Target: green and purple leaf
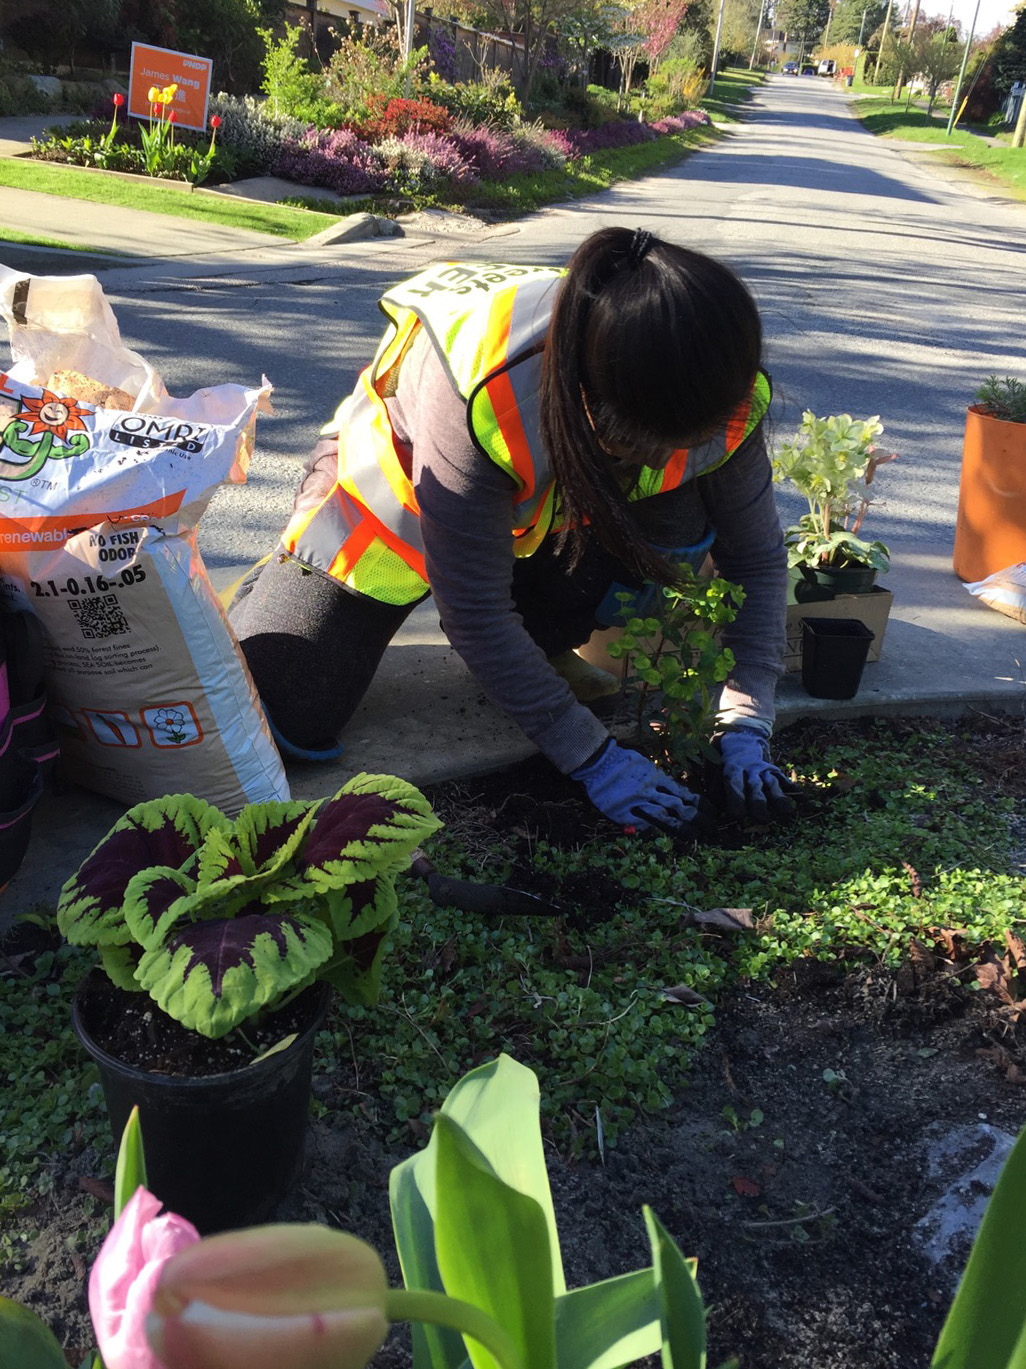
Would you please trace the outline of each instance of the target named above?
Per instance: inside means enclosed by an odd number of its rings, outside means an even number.
[[[217,808],[190,795],[171,795],[134,806],[116,824],[62,889],[56,914],[60,931],[71,943],[81,945],[120,945],[132,939],[123,917],[122,905],[129,882],[142,870],[158,867],[175,870],[188,870],[207,833],[215,828],[230,829],[230,822]]]
[[[288,911],[251,913],[224,919],[181,924],[161,945],[143,953],[137,971],[137,980],[164,1011],[188,1028],[214,1039],[222,1036],[288,992],[310,982],[332,954],[332,936],[326,924],[310,912],[294,908]]]
[[[424,797],[412,784],[392,776],[361,774],[348,781],[340,792],[319,806],[306,839],[293,862],[301,880],[321,893],[403,868],[412,851],[441,826]]]

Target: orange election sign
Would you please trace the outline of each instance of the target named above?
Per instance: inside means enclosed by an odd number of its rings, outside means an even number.
[[[155,86],[160,89],[174,83],[177,87],[172,105],[176,126],[203,131],[206,127],[207,108],[212,76],[212,60],[207,58],[133,42],[131,51],[128,114],[137,118],[150,118],[152,107],[147,93]]]

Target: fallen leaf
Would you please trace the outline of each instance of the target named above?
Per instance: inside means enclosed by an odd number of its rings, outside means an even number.
[[[909,877],[911,893],[913,897],[918,898],[922,896],[922,884],[921,877],[912,865],[908,862],[903,860],[902,865]]]
[[[761,1189],[758,1183],[744,1176],[737,1175],[732,1177],[731,1183],[736,1193],[740,1196],[747,1196],[754,1197],[759,1196]]]
[[[107,1181],[97,1179],[87,1176],[80,1176],[78,1182],[80,1189],[103,1202],[113,1206],[114,1200],[114,1193],[112,1185]]]
[[[712,1006],[711,1001],[686,985],[680,984],[662,990],[661,997],[666,1001],[689,1006]]]
[[[708,910],[692,909],[688,918],[696,925],[713,927],[732,932],[752,930],[754,926],[751,908],[714,908]]]
[[[1021,939],[1009,930],[1006,930],[1005,937],[1007,947],[1016,969],[1020,972],[1026,970],[1026,947]]]

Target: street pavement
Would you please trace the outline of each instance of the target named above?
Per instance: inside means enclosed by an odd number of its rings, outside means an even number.
[[[988,374],[1022,374],[1026,208],[978,180],[945,172],[921,150],[873,138],[854,120],[845,95],[826,82],[778,77],[761,87],[742,126],[672,170],[496,227],[434,214],[407,221],[403,236],[324,245],[197,227],[190,221],[145,214],[141,225],[111,222],[123,212],[0,188],[0,263],[43,274],[99,273],[127,343],[157,366],[174,394],[221,381],[273,380],[276,419],[263,420],[249,484],[219,492],[200,526],[200,544],[215,586],[222,590],[275,542],[305,453],[372,350],[381,325],[375,300],[387,284],[438,258],[561,263],[586,234],[607,223],[638,224],[728,260],[750,284],[762,309],[775,392],[773,424],[777,436],[790,435],[804,410],[880,415],[900,462],[884,468],[866,529],[891,545],[893,566],[884,583],[895,595],[880,661],[867,665],[859,692],[851,702],[811,699],[793,674],[778,689],[778,729],[799,718],[1003,711],[1022,715],[1026,698],[1026,628],[974,600],[950,569],[965,407]],[[333,766],[290,765],[289,778],[296,796],[325,795],[358,770],[400,774],[419,784],[486,770],[530,754],[528,741],[490,705],[444,640],[429,602],[415,612],[389,651],[368,697],[346,731],[346,754]],[[82,790],[66,789],[41,803],[28,859],[0,905],[0,918],[54,900],[61,884],[123,808]],[[3,242],[3,225],[84,245],[90,254],[43,252]],[[0,155],[9,154],[27,134],[0,119]],[[779,505],[785,523],[802,511],[782,491]]]

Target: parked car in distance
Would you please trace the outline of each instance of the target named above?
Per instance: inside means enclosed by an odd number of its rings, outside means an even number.
[[[817,76],[817,69],[815,64],[811,63],[804,63],[801,65],[800,74],[803,76]]]
[[[785,62],[782,68],[782,74],[787,75],[796,76],[798,73],[798,63],[793,61]]]
[[[823,76],[831,77],[835,74],[836,64],[834,59],[822,59],[818,65],[818,75]]]

